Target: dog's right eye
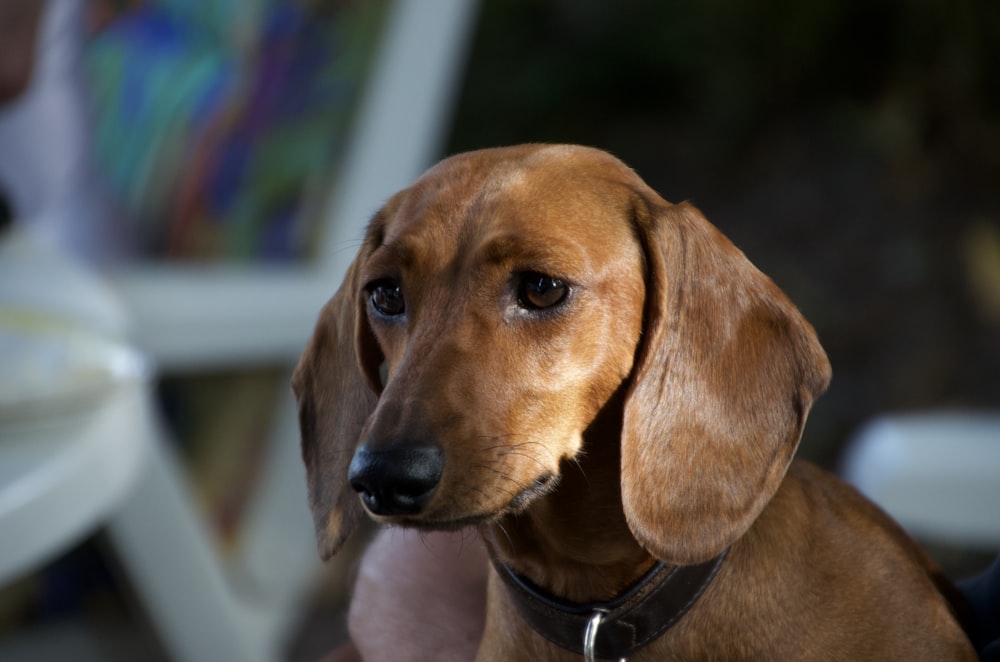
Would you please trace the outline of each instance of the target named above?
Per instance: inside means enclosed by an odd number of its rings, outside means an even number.
[[[522,275],[518,288],[518,302],[521,307],[531,310],[540,310],[554,307],[565,300],[569,292],[569,287],[565,281],[539,272],[528,272]]]
[[[405,309],[405,302],[399,282],[388,279],[376,281],[376,282],[369,286],[370,292],[370,301],[373,308],[380,314],[391,317],[398,316],[404,313]]]

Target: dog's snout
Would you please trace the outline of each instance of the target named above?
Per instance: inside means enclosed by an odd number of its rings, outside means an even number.
[[[361,497],[368,510],[377,515],[413,515],[419,513],[429,500],[440,480],[443,468],[443,457],[440,447],[429,445],[414,445],[410,444],[386,450],[374,450],[365,445],[358,448],[354,455],[348,471],[348,478],[351,486]]]

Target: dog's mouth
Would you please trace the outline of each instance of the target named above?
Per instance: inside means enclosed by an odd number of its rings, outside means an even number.
[[[535,500],[554,491],[559,483],[559,477],[557,473],[547,472],[535,478],[533,482],[515,494],[508,503],[497,511],[479,513],[462,517],[442,519],[413,517],[402,518],[397,521],[397,525],[413,528],[428,530],[454,530],[496,521],[504,517],[521,513]]]

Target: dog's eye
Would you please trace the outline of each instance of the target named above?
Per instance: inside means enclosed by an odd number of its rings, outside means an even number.
[[[387,316],[397,316],[402,314],[405,310],[405,301],[402,292],[401,287],[398,282],[387,279],[373,283],[369,288],[371,293],[370,298],[371,305],[380,313]]]
[[[523,308],[532,309],[543,309],[552,307],[562,302],[567,296],[569,288],[565,282],[557,278],[536,272],[528,272],[522,276],[518,290],[518,302]]]

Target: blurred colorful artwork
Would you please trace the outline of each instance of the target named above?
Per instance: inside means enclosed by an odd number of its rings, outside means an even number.
[[[307,256],[318,214],[313,211],[330,184],[379,34],[385,1],[305,0],[159,0],[133,4],[96,32],[86,48],[85,61],[95,126],[95,158],[134,235],[140,255],[192,261],[288,261]]]

